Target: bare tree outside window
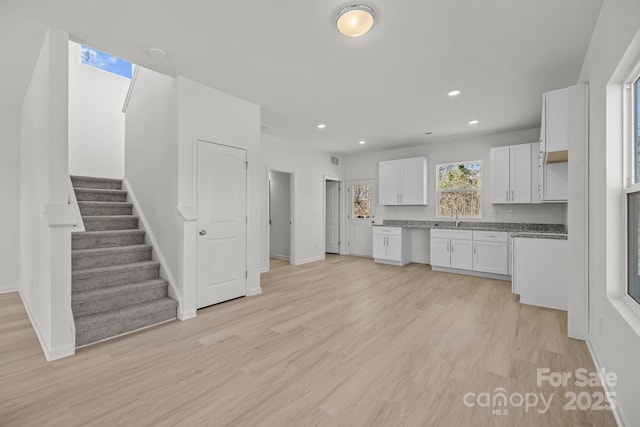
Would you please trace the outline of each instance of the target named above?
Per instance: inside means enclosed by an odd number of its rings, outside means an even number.
[[[482,177],[481,168],[482,170],[482,161],[470,161],[468,162],[450,163],[437,165],[437,195],[438,205],[437,216],[442,217],[481,217],[480,202],[480,196]]]
[[[353,203],[352,214],[352,218],[371,218],[371,186],[367,184],[357,184],[352,186],[352,199]]]

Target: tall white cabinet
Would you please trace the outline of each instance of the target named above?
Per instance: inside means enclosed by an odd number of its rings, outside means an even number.
[[[568,162],[569,128],[569,89],[565,88],[547,92],[543,94],[540,145],[540,150],[543,154],[543,162],[540,177],[543,182],[543,200],[547,202],[563,202],[568,200]]]
[[[523,204],[538,203],[540,199],[538,177],[539,143],[532,143],[498,147],[491,147],[490,152],[490,160],[492,196],[492,204]]]
[[[378,198],[379,205],[427,205],[427,161],[426,157],[411,158],[383,161],[379,161]]]

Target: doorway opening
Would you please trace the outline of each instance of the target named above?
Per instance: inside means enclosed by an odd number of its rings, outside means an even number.
[[[341,237],[341,192],[342,182],[335,178],[325,177],[325,190],[324,194],[325,218],[325,253],[330,254],[340,254]]]
[[[269,170],[269,215],[268,220],[269,228],[269,259],[287,260],[291,264],[294,264],[293,237],[293,173],[273,170]]]

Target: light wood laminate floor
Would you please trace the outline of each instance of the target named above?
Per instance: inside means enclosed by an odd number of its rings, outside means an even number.
[[[75,356],[46,364],[17,293],[0,295],[0,426],[118,426],[123,425],[176,426],[317,426],[615,426],[610,411],[563,411],[566,391],[597,393],[599,388],[578,388],[572,381],[565,387],[536,386],[537,367],[563,372],[594,368],[585,343],[566,338],[566,313],[518,304],[507,282],[434,272],[426,265],[412,264],[405,267],[381,266],[366,258],[331,256],[325,261],[294,267],[283,261],[272,261],[270,272],[262,275],[263,295],[240,299],[201,310],[195,320],[177,321],[79,350]],[[467,393],[492,393],[502,387],[509,396],[518,393],[554,394],[548,412],[509,406],[505,415],[492,414],[492,407],[467,407],[462,400]]]

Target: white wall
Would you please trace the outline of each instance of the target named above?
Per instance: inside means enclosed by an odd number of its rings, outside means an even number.
[[[21,108],[20,121],[20,292],[46,356],[49,360],[72,354],[75,349],[74,325],[71,310],[71,232],[69,227],[76,219],[68,203],[68,154],[67,150],[68,130],[68,35],[51,29],[46,36]]]
[[[182,220],[176,209],[178,202],[178,102],[177,79],[140,67],[138,74],[138,78],[127,108],[125,128],[125,175],[137,199],[141,209],[156,239],[159,249],[167,263],[165,267],[171,276],[176,277],[181,261],[181,249],[178,243],[182,240]]]
[[[260,158],[260,107],[254,104],[180,76],[178,80],[179,94],[179,205],[186,211],[194,212],[196,208],[194,149],[197,139],[239,148],[247,150],[248,172],[247,180],[248,214],[247,239],[247,294],[253,295],[261,292],[260,283],[260,220],[263,208],[260,202],[260,190],[262,182],[262,172]],[[184,250],[183,277],[189,277],[195,269],[195,257],[189,255],[195,254],[196,236],[195,223],[188,220],[185,224],[183,239]],[[195,286],[185,288],[185,304],[195,306]]]
[[[262,148],[263,166],[261,176],[261,205],[265,207],[261,223],[261,267],[262,271],[268,270],[267,229],[267,170],[271,169],[293,173],[293,212],[293,229],[294,239],[292,251],[294,256],[293,264],[300,264],[323,259],[325,255],[325,246],[324,223],[325,219],[324,204],[325,176],[341,178],[341,167],[331,165],[331,154],[276,138],[263,133],[261,144]]]
[[[607,86],[631,42],[640,29],[640,2],[623,0],[605,0],[596,25],[580,77],[580,81],[588,81],[590,86],[589,101],[589,233],[589,342],[601,366],[617,374],[619,380],[615,390],[618,411],[625,425],[630,426],[640,425],[640,406],[637,401],[640,388],[640,371],[637,366],[640,353],[640,316],[624,309],[618,296],[625,287],[626,281],[625,256],[625,221],[622,164],[621,124],[615,117],[620,108],[619,97],[621,89]],[[570,195],[584,192],[584,188],[572,180]],[[640,62],[640,40],[636,41],[634,63]],[[569,223],[570,233],[574,226]],[[612,98],[607,101],[607,94]]]
[[[286,173],[270,171],[270,202],[269,206],[270,212],[270,231],[269,235],[270,245],[270,256],[283,259],[290,259],[290,244],[291,228],[290,224],[291,218],[291,175]]]
[[[69,46],[69,173],[75,175],[105,177],[121,179],[124,175],[124,152],[125,118],[122,109],[129,85],[129,79],[82,64],[79,59],[80,45],[70,41]]]
[[[438,143],[429,143],[419,146],[351,155],[344,159],[345,178],[349,180],[378,178],[378,161],[420,156],[426,156],[428,160],[428,206],[376,206],[375,211],[376,223],[385,219],[420,220],[452,219],[436,217],[436,200],[435,181],[437,164],[453,162],[481,160],[483,167],[482,171],[483,187],[481,194],[481,202],[482,218],[472,221],[545,223],[566,224],[566,204],[522,205],[495,205],[491,203],[490,185],[491,180],[490,159],[490,147],[510,145],[535,142],[539,140],[540,129],[504,133],[468,139],[454,140]],[[412,262],[428,263],[430,259],[429,248],[429,232],[425,230],[412,230]],[[513,216],[509,215],[512,210]]]
[[[19,122],[20,112],[16,109],[8,109],[0,111],[0,233],[3,237],[0,241],[0,269],[3,273],[0,277],[0,293],[19,290],[19,234],[20,212],[19,208],[20,196],[20,167]]]

